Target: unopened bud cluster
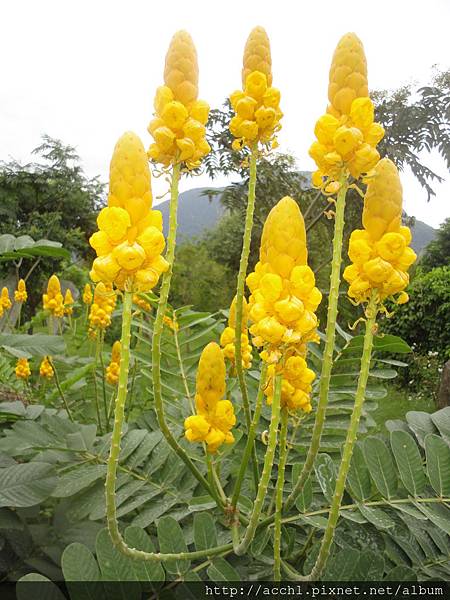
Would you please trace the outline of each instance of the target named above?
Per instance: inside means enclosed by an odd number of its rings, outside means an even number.
[[[232,365],[235,365],[235,348],[236,334],[235,330],[236,324],[236,296],[232,302],[229,314],[228,325],[221,334],[220,341],[224,357],[230,361]],[[242,366],[245,369],[250,369],[252,358],[252,348],[249,339],[247,330],[248,322],[248,305],[244,296],[243,300],[241,336],[241,344]]]

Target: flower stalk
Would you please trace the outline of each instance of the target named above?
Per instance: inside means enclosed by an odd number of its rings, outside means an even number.
[[[169,445],[186,465],[195,477],[220,507],[224,504],[216,492],[178,443],[168,426],[165,417],[162,394],[161,375],[161,341],[163,330],[163,321],[167,307],[174,261],[176,242],[178,197],[178,190],[181,168],[181,163],[179,162],[174,165],[172,170],[171,187],[169,230],[167,241],[167,253],[165,258],[169,265],[168,269],[163,275],[157,312],[154,325],[152,344],[152,368],[153,386],[155,409],[161,430]]]
[[[346,479],[350,466],[354,446],[357,436],[361,414],[365,398],[366,389],[369,373],[376,318],[378,311],[377,299],[374,293],[366,309],[366,321],[363,351],[354,407],[352,414],[340,465],[333,498],[319,555],[309,578],[315,581],[319,579],[329,555],[339,515],[340,506],[344,492]]]
[[[326,335],[319,390],[319,398],[316,411],[316,415],[310,447],[301,473],[294,487],[285,504],[285,510],[289,509],[294,503],[310,474],[320,447],[320,442],[325,420],[328,401],[334,349],[336,325],[341,274],[343,235],[345,219],[345,213],[346,195],[348,187],[346,176],[342,175],[340,182],[340,188],[337,195],[333,244],[333,253],[328,304]]]
[[[251,147],[249,167],[249,183],[247,207],[246,212],[245,225],[239,271],[237,281],[236,304],[235,343],[235,365],[241,391],[244,411],[247,427],[248,435],[250,432],[252,419],[247,387],[242,362],[242,328],[243,302],[245,282],[247,271],[253,225],[256,190],[257,158],[257,145],[255,142]],[[252,441],[251,451],[252,459],[252,467],[255,489],[257,488],[259,480],[258,466],[254,441]]]
[[[267,448],[262,472],[255,501],[248,526],[245,531],[243,539],[237,544],[239,537],[237,529],[238,523],[234,523],[233,541],[235,554],[240,556],[245,553],[252,542],[256,531],[266,495],[269,481],[272,470],[277,443],[278,429],[280,418],[281,388],[282,378],[281,372],[275,377],[274,388],[274,395],[272,405],[272,410]]]
[[[288,408],[284,407],[281,413],[281,423],[279,451],[278,476],[276,485],[275,508],[274,535],[274,581],[280,581],[281,579],[281,514],[283,502],[283,494],[285,474],[285,470],[287,458],[287,442],[288,420]]]

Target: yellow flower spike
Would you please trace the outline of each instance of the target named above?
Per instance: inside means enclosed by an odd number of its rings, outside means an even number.
[[[367,68],[363,46],[358,37],[352,32],[343,36],[336,47],[330,70],[328,95],[330,103],[325,114],[318,119],[314,131],[317,141],[313,142],[309,150],[310,155],[316,163],[318,170],[313,176],[313,186],[323,189],[325,194],[337,194],[342,186],[342,182],[350,176],[357,180],[363,177],[375,167],[380,158],[376,146],[384,136],[384,128],[379,124],[374,122],[374,106],[368,95]],[[332,185],[340,183],[339,187]],[[327,178],[324,184],[323,177]]]
[[[204,156],[209,153],[211,149],[205,138],[206,131],[205,127],[209,114],[209,105],[204,101],[198,99],[198,70],[196,50],[190,35],[184,31],[179,31],[172,38],[166,57],[164,76],[165,85],[157,89],[154,102],[155,118],[149,123],[148,130],[154,140],[148,151],[148,157],[166,168],[177,163],[183,163],[187,169],[194,169],[199,167]]]
[[[243,88],[245,88],[248,75],[253,72],[257,71],[265,75],[268,86],[272,85],[272,66],[270,44],[269,38],[264,28],[257,26],[251,32],[247,40],[244,51],[242,75],[242,82]]]
[[[11,300],[10,300],[8,288],[5,285],[2,289],[0,298],[0,302],[4,310],[8,310],[11,308],[12,304]]]
[[[315,373],[307,367],[306,360],[299,356],[292,356],[287,359],[282,371],[282,382],[281,405],[291,410],[301,410],[304,412],[309,413],[312,409],[310,401],[311,385],[315,378]],[[268,384],[265,390],[268,405],[272,404],[273,394],[273,383],[275,374],[279,368],[271,364],[268,368]]]
[[[97,219],[99,230],[90,237],[90,244],[97,252],[97,257],[94,261],[90,275],[93,281],[111,284],[122,290],[126,288],[132,291],[149,291],[157,284],[160,274],[167,270],[168,265],[160,255],[166,245],[162,233],[162,216],[160,212],[152,210],[151,177],[146,154],[140,138],[131,132],[126,132],[118,141],[115,147],[110,167],[110,186],[108,198],[108,206],[101,211]]]
[[[233,406],[229,400],[222,400],[225,390],[225,378],[226,372],[223,354],[218,344],[211,342],[204,349],[201,355],[197,373],[195,402],[197,414],[189,417],[185,420],[185,437],[192,442],[205,442],[209,453],[214,453],[224,443],[232,443],[234,439],[231,431],[236,422]]]
[[[355,33],[347,33],[340,39],[334,53],[330,69],[329,78],[328,97],[330,104],[328,111],[335,116],[339,116],[350,113],[352,103],[355,99],[368,96],[367,65],[364,49],[362,43]]]
[[[274,357],[281,357],[280,347],[296,346],[315,338],[317,319],[314,313],[321,301],[321,293],[315,286],[315,275],[307,264],[306,232],[303,218],[296,202],[292,198],[284,197],[270,212],[264,225],[260,250],[260,260],[255,269],[247,278],[247,283],[251,291],[249,302],[249,316],[253,323],[250,329],[254,344],[263,347],[261,354],[263,360],[273,361]]]
[[[408,228],[401,225],[402,205],[402,189],[397,169],[391,160],[384,158],[378,162],[368,182],[365,198],[362,218],[364,229],[352,231],[348,253],[352,263],[344,270],[344,278],[349,284],[348,296],[358,303],[368,301],[376,290],[378,302],[382,302],[386,298],[400,293],[396,303],[406,302],[408,297],[404,289],[409,283],[408,269],[417,257],[410,247],[411,234]]]
[[[234,297],[230,307],[228,322],[228,326],[224,330],[221,335],[220,342],[224,357],[230,360],[231,364],[235,365],[235,348],[236,334],[235,330],[236,326],[236,297]],[[252,353],[252,348],[247,334],[248,318],[248,304],[244,296],[243,301],[241,335],[241,343],[242,365],[243,369],[247,369],[251,367]]]
[[[29,362],[27,358],[19,358],[17,361],[15,369],[15,374],[18,379],[21,379],[26,380],[31,374],[31,370],[29,364]]]
[[[92,294],[92,289],[90,284],[86,283],[84,287],[83,293],[82,295],[83,303],[89,306],[92,302],[93,297]]]
[[[39,372],[40,376],[44,378],[50,379],[54,377],[54,371],[51,365],[51,361],[50,357],[46,356],[45,356],[40,365]]]
[[[91,305],[88,319],[89,319],[90,330],[93,336],[97,329],[106,329],[111,323],[111,316],[116,304],[116,295],[110,286],[105,285],[102,281],[95,286],[93,302]]]
[[[242,74],[242,80],[243,90],[238,90],[232,93],[230,97],[231,106],[237,115],[230,120],[229,130],[235,138],[231,147],[238,152],[244,146],[253,147],[256,142],[260,142],[265,145],[268,151],[279,146],[275,136],[281,127],[280,122],[283,114],[279,107],[280,99],[280,91],[272,86],[271,59],[269,39],[264,29],[257,26],[250,34],[245,47]]]
[[[64,299],[61,292],[61,286],[58,278],[55,274],[50,277],[47,286],[47,292],[43,294],[43,305],[44,309],[49,311],[55,317],[59,318],[64,316]]]
[[[14,293],[14,297],[15,301],[19,303],[23,303],[26,302],[28,295],[27,293],[25,281],[21,278],[18,283],[17,288]]]
[[[67,288],[64,298],[64,314],[68,315],[72,315],[73,313],[73,309],[74,299],[71,292],[70,288]]]
[[[111,360],[110,363],[106,369],[106,380],[112,385],[116,385],[118,382],[120,365],[121,351],[121,341],[115,341],[112,348]]]

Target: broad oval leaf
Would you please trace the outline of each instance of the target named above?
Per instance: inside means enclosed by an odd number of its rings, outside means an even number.
[[[217,546],[217,535],[216,528],[213,517],[209,513],[203,512],[194,515],[194,541],[196,550],[200,551]]]
[[[327,454],[319,454],[316,460],[314,467],[317,480],[326,499],[330,502],[332,500],[336,484],[336,475],[335,468],[332,458]]]
[[[354,447],[349,471],[347,477],[346,486],[349,490],[352,496],[358,500],[363,501],[369,498],[372,492],[372,483],[370,477],[369,471],[365,462],[363,452],[360,444],[356,443]]]
[[[47,463],[34,462],[30,463],[18,464],[0,469],[0,507],[11,506],[18,508],[28,507],[33,506],[47,499],[51,494],[57,482],[53,465]]]
[[[137,560],[132,562],[132,566],[137,580],[142,582],[146,581],[151,582],[163,582],[165,579],[165,572],[160,562],[144,560]],[[154,545],[148,534],[141,528],[134,526],[128,526],[125,531],[124,538],[127,544],[131,547],[150,553],[156,552]]]
[[[450,496],[450,448],[443,439],[434,434],[430,434],[425,437],[425,448],[427,463],[427,471],[430,482],[433,488],[439,496]]]
[[[110,592],[106,583],[105,586],[113,598],[123,598],[123,600],[138,600],[141,596],[141,590],[140,585],[136,580],[133,565],[133,560],[119,551],[118,549],[113,546],[108,530],[105,528],[98,532],[96,543],[96,551],[97,559],[101,572],[103,581],[108,582],[127,582],[126,586],[122,586],[118,583],[111,584]],[[135,582],[134,586],[131,582]]]
[[[49,579],[39,573],[29,573],[19,579],[16,585],[16,596],[17,600],[30,600],[30,598],[35,598],[41,600],[65,600],[65,596],[57,586]]]
[[[419,450],[412,436],[407,432],[400,430],[395,430],[391,432],[390,441],[394,456],[399,472],[400,478],[407,491],[414,496],[418,496],[424,491],[426,484],[426,479],[422,463],[422,458]]]
[[[211,581],[239,581],[242,579],[238,572],[230,565],[230,563],[223,558],[215,558],[207,571],[207,573]]]
[[[158,521],[157,530],[158,540],[161,553],[176,553],[187,552],[187,547],[182,530],[178,522],[174,518],[167,516],[162,518]],[[165,562],[165,569],[170,573],[181,575],[189,570],[190,561],[186,560],[171,560]]]
[[[364,456],[371,476],[379,492],[385,497],[390,499],[394,496],[397,488],[397,477],[391,453],[384,442],[378,438],[371,436],[364,440]]]
[[[102,585],[100,582],[100,571],[96,561],[92,553],[84,544],[78,543],[73,543],[66,547],[61,558],[61,562],[64,578],[67,583],[70,593],[71,600],[98,600],[102,595]],[[76,582],[76,585],[70,585],[70,582]]]

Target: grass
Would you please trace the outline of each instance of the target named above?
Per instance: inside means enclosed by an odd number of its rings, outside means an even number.
[[[399,419],[404,420],[407,412],[412,411],[421,411],[431,413],[437,410],[435,403],[431,395],[426,398],[409,393],[408,390],[398,388],[392,385],[388,387],[388,392],[386,397],[378,402],[378,408],[371,414],[377,424],[377,428],[380,432],[387,433],[384,425],[387,420]]]

